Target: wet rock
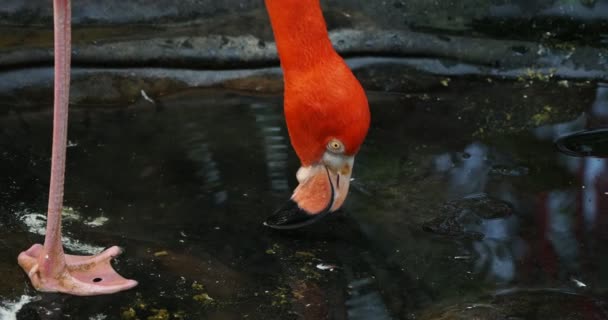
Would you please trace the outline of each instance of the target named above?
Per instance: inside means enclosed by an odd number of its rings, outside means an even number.
[[[75,24],[96,24],[111,23],[115,24],[167,22],[190,21],[219,14],[224,14],[230,11],[235,12],[241,12],[262,6],[261,2],[252,0],[240,1],[203,1],[199,0],[176,2],[165,0],[156,1],[152,3],[140,0],[126,1],[112,1],[101,3],[94,1],[86,0],[72,3],[73,19]],[[47,1],[35,0],[26,2],[9,0],[4,2],[0,14],[1,19],[7,23],[34,24],[52,24],[52,4]]]
[[[539,51],[539,43],[531,41],[495,40],[449,35],[436,35],[408,30],[356,29],[341,29],[330,32],[330,36],[338,52],[347,57],[358,56],[402,57],[390,61],[394,64],[409,65],[427,72],[453,75],[476,74],[513,77],[525,75],[528,67],[535,66],[537,72],[565,78],[592,78],[607,79],[604,57],[608,55],[606,49],[583,45],[571,46],[544,46]],[[162,29],[155,27],[140,27],[136,32],[117,26],[107,31],[89,28],[75,31],[72,58],[73,65],[87,67],[162,67],[207,69],[236,68],[255,68],[278,65],[275,45],[268,28],[257,34],[231,34],[232,31],[207,33],[198,28]],[[0,67],[7,69],[33,65],[52,65],[52,33],[46,29],[17,30],[13,27],[0,27],[0,32],[8,36],[0,44]],[[263,25],[268,23],[259,17],[255,20]]]
[[[468,320],[472,319],[483,320],[513,320],[536,319],[569,320],[600,319],[607,319],[604,302],[594,297],[573,293],[554,290],[516,290],[497,294],[491,297],[481,298],[475,301],[457,304],[444,307],[429,308],[421,313],[417,319],[426,320]]]
[[[446,202],[437,209],[439,216],[422,224],[422,229],[428,232],[444,236],[477,240],[483,239],[484,234],[478,231],[479,227],[483,220],[503,218],[510,216],[513,210],[510,204],[501,200],[482,194]]]
[[[404,29],[413,27],[440,30],[470,30],[472,22],[481,19],[505,19],[515,17],[538,20],[557,17],[576,21],[580,24],[607,19],[606,9],[608,3],[601,0],[583,0],[563,1],[541,0],[526,1],[516,0],[503,1],[487,0],[467,0],[455,2],[448,0],[427,1],[423,0],[403,1],[399,0],[382,2],[349,0],[329,0],[321,2],[327,12],[332,10],[336,13],[327,18],[330,29],[353,25]],[[249,0],[243,1],[231,0],[218,2],[197,0],[177,2],[162,0],[151,3],[139,0],[120,1],[116,0],[107,1],[102,4],[91,0],[84,0],[73,3],[73,18],[76,25],[105,24],[138,24],[147,23],[156,24],[200,22],[218,15],[226,15],[231,12],[243,15],[254,10],[263,9],[263,2]],[[25,2],[17,0],[5,0],[0,11],[0,20],[9,24],[43,24],[50,25],[52,20],[52,8],[50,3],[40,0],[34,0]],[[242,28],[243,34],[248,29]]]
[[[182,89],[219,86],[232,89],[269,93],[281,92],[281,78],[276,50],[266,11],[260,1],[229,1],[218,3],[204,1],[170,2],[165,0],[150,4],[134,0],[121,2],[113,0],[101,5],[92,1],[74,2],[72,103],[90,103],[93,95],[104,103],[123,103],[137,100],[142,90],[152,97]],[[433,30],[464,30],[472,19],[479,19],[492,14],[493,3],[485,0],[449,1],[422,1],[366,2],[347,0],[335,0],[324,3],[324,11],[334,46],[348,61],[366,89],[393,92],[409,92],[453,85],[445,76],[470,76],[545,81],[553,79],[608,79],[606,68],[608,52],[605,46],[595,45],[606,38],[602,32],[588,32],[600,38],[584,39],[575,43],[563,43],[562,38],[504,37],[504,30],[492,35],[495,39],[469,36],[465,33],[430,33],[429,27]],[[0,9],[0,66],[0,100],[10,103],[28,104],[26,97],[35,96],[37,104],[51,91],[53,58],[50,3],[38,0],[25,2],[9,0]],[[555,120],[553,113],[537,113],[537,117],[530,117],[528,104],[509,102],[511,109],[521,108],[509,115],[520,115],[535,126]],[[536,16],[545,5],[537,5],[528,9]],[[587,4],[594,8],[604,5],[599,1]]]
[[[517,77],[533,66],[545,75],[556,69],[555,75],[564,78],[584,78],[607,79],[606,67],[608,53],[601,43],[605,42],[606,15],[596,14],[590,19],[576,15],[571,6],[549,5],[544,1],[538,0],[527,6],[519,1],[511,1],[515,14],[499,14],[494,12],[497,5],[488,0],[471,0],[456,2],[449,0],[425,1],[368,2],[351,0],[324,1],[324,11],[334,46],[343,56],[361,56],[401,57],[395,62],[436,74],[475,74]],[[171,2],[164,0],[150,4],[137,0],[123,1],[112,0],[101,5],[90,0],[73,3],[74,22],[72,64],[83,67],[149,67],[201,69],[278,67],[278,60],[267,14],[261,1],[227,1],[219,3],[204,1]],[[52,12],[49,2],[37,0],[25,2],[10,0],[0,8],[0,32],[4,35],[0,42],[0,68],[11,69],[40,65],[52,66]],[[534,20],[524,20],[511,30],[511,24],[504,21],[523,12]],[[601,1],[587,4],[594,13],[607,6]],[[487,37],[470,37],[464,30],[486,33]],[[562,20],[547,22],[541,29],[542,21],[558,14]],[[590,35],[576,41],[559,35]],[[577,18],[569,19],[568,12]]]
[[[137,68],[113,69],[91,69],[73,68],[72,73],[72,87],[70,99],[72,103],[81,103],[93,105],[113,105],[123,107],[138,100],[144,100],[146,96],[154,100],[169,92],[174,92],[197,87],[221,87],[245,91],[275,93],[281,92],[282,86],[282,81],[279,68],[213,71],[205,70],[187,70],[152,68],[142,69]],[[52,67],[0,73],[0,95],[16,109],[23,110],[30,108],[44,106],[49,108],[52,104]]]
[[[580,114],[592,97],[588,94],[592,86],[575,80],[570,88],[561,88],[551,79],[541,81],[523,79],[512,85],[506,82],[483,79],[475,81],[468,77],[459,77],[463,73],[480,76],[486,72],[472,66],[439,64],[428,61],[388,58],[353,58],[347,60],[364,87],[372,91],[393,92],[404,97],[403,105],[424,109],[443,110],[440,117],[437,113],[428,119],[435,122],[447,115],[444,125],[448,128],[456,126],[454,119],[465,121],[476,137],[486,137],[492,133],[521,132],[541,125],[560,122]],[[144,100],[142,89],[153,101],[168,93],[194,88],[223,88],[256,93],[280,94],[283,84],[281,71],[278,67],[219,70],[197,70],[166,68],[72,68],[72,79],[71,104],[124,106],[138,100]],[[20,110],[41,106],[50,107],[52,103],[52,66],[0,72],[0,98],[5,103],[5,107],[0,106],[0,113],[11,109]],[[449,86],[445,87],[442,83],[446,81],[445,73],[456,75],[448,78]],[[408,127],[414,129],[419,127],[419,122],[408,123]],[[466,99],[455,99],[464,92],[468,95]],[[458,111],[446,114],[445,109]]]

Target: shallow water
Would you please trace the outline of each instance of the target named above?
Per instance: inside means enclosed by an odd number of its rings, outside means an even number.
[[[71,110],[65,203],[64,234],[76,243],[69,252],[118,244],[126,250],[115,264],[120,273],[141,283],[136,289],[110,296],[82,298],[34,292],[15,260],[18,253],[44,238],[35,229],[45,211],[49,169],[51,114],[47,105],[25,110],[15,108],[0,117],[0,227],[1,274],[0,295],[5,302],[19,301],[23,294],[35,297],[20,310],[19,319],[283,319],[468,319],[473,311],[481,319],[608,319],[605,296],[607,258],[608,160],[560,155],[552,141],[561,134],[608,123],[605,85],[531,78],[513,82],[462,78],[447,79],[423,93],[369,92],[373,120],[369,136],[357,159],[352,190],[343,211],[315,225],[296,231],[275,231],[262,226],[263,219],[289,197],[298,164],[288,140],[281,112],[281,97],[217,90],[194,90],[172,93],[150,101],[143,98],[129,105],[74,105]],[[468,208],[466,204],[445,205],[472,196],[506,201],[513,210],[501,216]],[[423,224],[444,217],[458,222],[461,230],[481,234],[481,238],[424,232]]]

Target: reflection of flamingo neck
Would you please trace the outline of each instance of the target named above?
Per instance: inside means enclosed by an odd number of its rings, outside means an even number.
[[[537,222],[539,229],[537,235],[539,239],[538,248],[538,256],[532,259],[536,258],[543,272],[553,279],[557,277],[558,270],[557,261],[557,255],[549,238],[550,234],[551,214],[550,202],[551,194],[547,192],[543,192],[539,197],[539,202]]]
[[[294,71],[309,69],[320,61],[337,57],[328,36],[326,26],[318,0],[266,0],[265,2],[273,29],[279,55],[284,72],[288,76]]]

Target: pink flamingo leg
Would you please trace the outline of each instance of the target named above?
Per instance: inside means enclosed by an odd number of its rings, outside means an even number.
[[[129,289],[137,285],[136,281],[123,278],[111,267],[111,259],[121,253],[121,249],[115,246],[93,256],[85,256],[65,255],[61,240],[61,217],[64,187],[64,181],[67,135],[69,92],[71,48],[70,0],[54,0],[54,50],[55,56],[54,93],[54,111],[51,174],[45,245],[35,244],[29,249],[18,256],[18,262],[31,279],[33,285],[37,290],[47,292],[59,292],[84,296],[92,295],[107,294]]]

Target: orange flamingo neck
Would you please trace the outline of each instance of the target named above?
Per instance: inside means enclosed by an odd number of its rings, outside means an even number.
[[[333,48],[327,30],[320,5],[319,0],[265,0],[284,74],[284,112],[291,143],[303,166],[307,166],[320,162],[330,139],[337,139],[344,144],[345,154],[350,156],[356,154],[366,135],[370,119],[367,99],[362,87],[344,61]]]
[[[328,35],[327,29],[320,5],[319,0],[265,0],[271,23],[282,67],[286,75],[290,74],[293,71],[304,70],[308,70],[320,61],[337,56]]]

